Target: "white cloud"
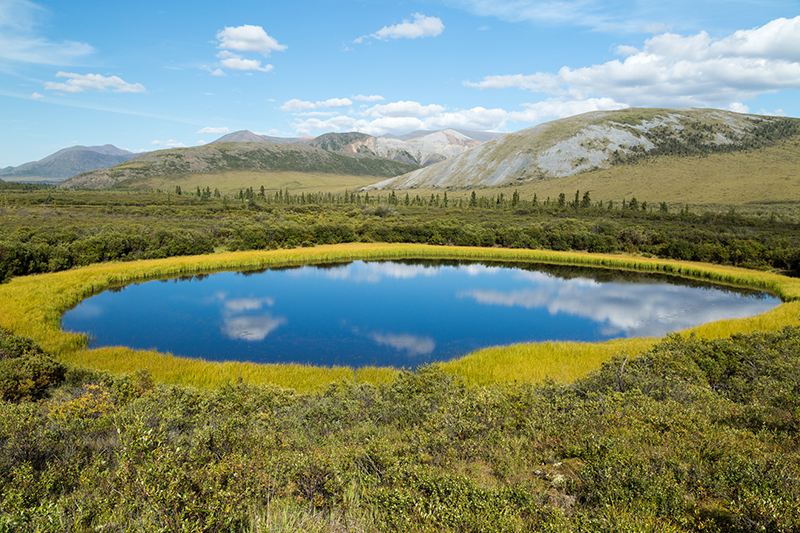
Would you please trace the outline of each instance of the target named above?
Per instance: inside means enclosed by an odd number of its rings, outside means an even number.
[[[195,133],[204,134],[226,134],[230,132],[228,127],[204,127]]]
[[[444,29],[444,25],[440,19],[436,17],[429,17],[415,12],[413,22],[406,20],[399,24],[385,27],[378,31],[369,35],[363,36],[355,40],[356,43],[362,43],[366,38],[371,37],[380,40],[406,38],[410,39],[426,37],[434,37],[440,35]]]
[[[616,110],[628,107],[609,98],[591,98],[584,100],[565,100],[553,98],[535,103],[522,104],[526,110],[522,111],[509,113],[509,118],[516,121],[536,123],[544,121],[573,116],[593,111],[606,110]]]
[[[35,92],[30,95],[31,100],[32,99],[40,99],[45,98],[45,96],[37,92]]]
[[[431,116],[441,113],[446,109],[442,106],[438,105],[430,105],[424,106],[418,102],[408,101],[400,101],[387,104],[377,105],[370,108],[362,112],[363,116],[374,117],[408,117]]]
[[[377,95],[372,95],[368,96],[364,95],[358,95],[356,96],[352,96],[353,100],[365,102],[370,102],[381,101],[385,100],[385,98],[381,96]]]
[[[216,34],[220,49],[225,50],[235,50],[239,52],[257,52],[267,57],[272,51],[282,51],[287,49],[287,46],[279,44],[275,39],[268,35],[261,26],[245,25],[236,27],[227,27]]]
[[[316,107],[314,103],[306,101],[302,101],[298,99],[291,99],[283,104],[279,109],[286,112],[298,112],[312,110]]]
[[[537,103],[523,104],[523,110],[509,111],[498,108],[488,109],[481,107],[452,111],[438,104],[424,105],[417,102],[403,101],[374,106],[358,113],[360,118],[339,114],[334,116],[316,111],[299,111],[316,108],[316,104],[295,100],[288,101],[281,109],[294,112],[297,116],[310,118],[296,120],[292,125],[299,135],[309,135],[315,132],[357,131],[377,136],[389,133],[400,134],[416,130],[427,130],[432,131],[453,128],[488,131],[503,131],[509,121],[537,123],[542,121],[571,116],[589,111],[621,109],[628,106],[609,98],[590,98],[583,100],[573,100],[566,98],[551,98]]]
[[[316,103],[308,101],[304,101],[297,99],[292,99],[284,103],[279,109],[286,112],[297,113],[305,115],[330,116],[329,112],[305,113],[320,108],[326,109],[352,106],[353,102],[347,98],[333,98],[323,101],[317,101]]]
[[[151,142],[151,145],[154,146],[171,148],[182,147],[186,147],[185,144],[172,139],[165,141],[155,140]]]
[[[324,101],[319,101],[315,103],[316,107],[328,108],[347,107],[351,106],[353,103],[350,99],[346,98],[334,98]]]
[[[47,90],[52,90],[73,93],[79,93],[88,90],[95,90],[104,91],[111,88],[114,92],[129,93],[139,93],[146,92],[145,87],[138,83],[132,84],[127,82],[116,76],[107,77],[97,74],[89,74],[83,75],[72,73],[62,72],[58,72],[55,77],[68,78],[66,83],[45,82],[44,87]]]
[[[217,54],[217,57],[221,59],[221,66],[229,69],[243,71],[256,71],[269,72],[274,69],[273,65],[268,64],[262,67],[260,60],[246,59],[239,55],[228,51],[223,50]]]
[[[3,0],[0,4],[0,58],[21,62],[52,65],[73,65],[77,60],[94,52],[93,47],[85,43],[70,41],[54,42],[39,33],[37,29],[50,15],[50,11],[27,0]]]
[[[733,102],[728,108],[728,110],[738,113],[745,113],[743,114],[749,113],[750,109],[747,105],[737,102]]]
[[[438,130],[450,128],[455,128],[475,130],[491,130],[496,131],[504,127],[506,122],[510,118],[510,114],[506,111],[501,109],[486,109],[482,107],[477,107],[472,109],[438,114],[425,119],[423,129],[428,130]]]
[[[790,20],[780,18],[754,30],[738,31],[729,37],[714,39],[704,32],[688,36],[665,33],[648,39],[641,50],[627,46],[618,48],[617,52],[627,56],[623,61],[614,60],[598,65],[574,69],[565,66],[556,73],[543,73],[488,76],[479,82],[463,82],[468,86],[484,89],[518,88],[546,94],[569,101],[587,100],[594,96],[609,100],[617,105],[667,107],[671,106],[730,107],[763,94],[785,89],[800,89],[800,16]]]
[[[216,70],[211,71],[211,75],[214,76],[220,77],[222,76],[226,76],[226,74],[220,68],[214,69]]]

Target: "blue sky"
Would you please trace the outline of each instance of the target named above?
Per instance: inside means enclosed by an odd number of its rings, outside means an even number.
[[[454,128],[507,132],[587,111],[628,107],[712,107],[743,112],[800,117],[800,2],[796,0],[683,0],[665,1],[527,0],[402,0],[211,2],[192,0],[117,2],[0,0],[0,168],[39,159],[69,145],[113,144],[133,152],[202,144],[242,128],[265,135],[289,137],[339,131],[360,131],[374,135]]]

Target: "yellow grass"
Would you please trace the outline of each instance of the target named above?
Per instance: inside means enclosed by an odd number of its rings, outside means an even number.
[[[794,139],[781,145],[750,152],[741,152],[692,157],[661,157],[652,162],[623,165],[563,178],[528,183],[518,187],[505,187],[493,193],[503,192],[508,198],[516,188],[524,199],[530,199],[535,192],[541,201],[549,197],[554,200],[563,192],[570,198],[576,190],[589,191],[593,200],[612,200],[616,202],[634,197],[639,201],[702,204],[719,204],[735,206],[751,203],[754,198],[760,203],[796,201],[800,200],[800,140]]]
[[[319,262],[413,258],[523,261],[580,265],[662,272],[728,284],[766,289],[780,296],[786,302],[770,312],[751,318],[720,321],[687,330],[703,337],[721,337],[744,331],[769,331],[800,323],[800,280],[774,274],[722,266],[625,256],[545,251],[371,243],[325,246],[288,250],[236,252],[125,263],[104,263],[64,272],[16,278],[0,287],[0,325],[15,333],[28,336],[65,361],[118,374],[148,369],[157,381],[212,388],[236,378],[252,383],[271,383],[303,391],[312,390],[336,380],[347,379],[374,383],[388,381],[398,371],[386,368],[311,367],[302,365],[261,365],[235,362],[217,363],[119,347],[87,350],[85,336],[60,331],[59,327],[61,314],[88,296],[113,286],[150,279],[222,270],[237,270]],[[616,352],[639,353],[657,340],[633,338],[594,344],[555,342],[488,348],[440,365],[447,371],[461,375],[470,383],[554,380],[571,381],[590,372]]]

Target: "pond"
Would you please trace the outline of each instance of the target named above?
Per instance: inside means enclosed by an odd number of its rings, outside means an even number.
[[[345,264],[321,265],[250,272],[225,272],[168,280],[150,281],[110,290],[86,299],[62,317],[63,330],[88,333],[91,347],[120,345],[215,361],[231,360],[264,363],[300,363],[324,366],[343,365],[358,367],[373,365],[414,368],[423,363],[453,359],[485,346],[554,340],[599,341],[620,337],[657,336],[708,322],[763,313],[779,305],[781,300],[758,291],[729,288],[670,276],[601,269],[526,264],[413,261],[399,262],[355,262]]]

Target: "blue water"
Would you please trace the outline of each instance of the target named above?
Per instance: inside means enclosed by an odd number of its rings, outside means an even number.
[[[742,292],[668,278],[595,269],[573,269],[519,265],[513,268],[491,264],[360,262],[249,273],[224,272],[185,279],[150,281],[102,293],[85,300],[62,317],[62,329],[90,334],[90,347],[121,345],[217,361],[229,360],[265,363],[301,363],[326,366],[345,365],[356,367],[372,365],[412,368],[427,362],[447,360],[486,346],[545,340],[600,341],[618,337],[655,336],[720,319],[755,315],[776,307],[781,301],[756,291]]]

